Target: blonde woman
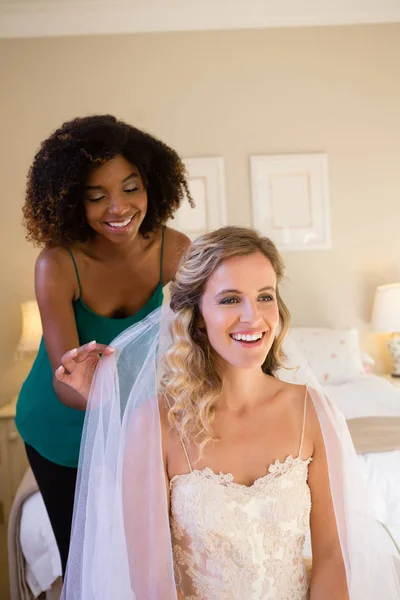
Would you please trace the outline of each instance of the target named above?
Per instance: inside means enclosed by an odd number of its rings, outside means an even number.
[[[114,596],[121,600],[305,600],[355,600],[399,599],[400,592],[386,535],[369,510],[346,427],[340,416],[304,374],[301,386],[298,363],[290,384],[277,377],[286,360],[282,347],[291,318],[278,289],[284,273],[283,262],[273,242],[251,230],[228,227],[204,236],[192,244],[182,261],[172,285],[168,337],[157,313],[113,342],[114,353],[101,359],[90,397],[91,373],[87,359],[105,348],[80,347],[78,354],[65,354],[56,377],[90,399],[81,454],[79,483],[75,509],[75,523],[64,594],[66,600],[97,600]],[[303,554],[305,538],[310,528],[312,547],[312,576],[308,573]],[[157,365],[161,360],[162,372],[157,386]]]

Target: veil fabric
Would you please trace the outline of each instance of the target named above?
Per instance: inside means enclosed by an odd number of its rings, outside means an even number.
[[[158,403],[159,362],[170,344],[169,325],[172,314],[171,309],[161,308],[150,314],[146,319],[123,332],[112,344],[117,352],[101,359],[91,388],[82,438],[69,557],[61,600],[177,600],[172,551]],[[327,455],[331,492],[351,600],[400,600],[400,557],[388,533],[376,518],[368,499],[368,492],[344,417],[327,398],[295,344],[287,336],[283,348],[287,358],[277,377],[290,382],[307,386],[318,416]]]

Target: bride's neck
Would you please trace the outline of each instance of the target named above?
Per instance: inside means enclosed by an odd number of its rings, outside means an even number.
[[[220,407],[233,411],[240,411],[259,401],[261,395],[265,395],[266,377],[260,367],[252,369],[241,369],[230,367],[225,370],[223,377],[223,384],[221,396],[218,403]]]

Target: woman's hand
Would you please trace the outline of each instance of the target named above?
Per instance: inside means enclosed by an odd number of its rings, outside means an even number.
[[[100,359],[100,354],[107,355],[114,353],[115,349],[109,346],[102,344],[97,344],[95,340],[89,343],[69,351],[64,354],[61,359],[62,364],[55,372],[55,376],[57,380],[71,387],[83,397],[86,401],[88,400],[90,388],[95,370]]]

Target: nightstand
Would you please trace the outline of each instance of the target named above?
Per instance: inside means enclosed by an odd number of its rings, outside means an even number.
[[[7,524],[8,518],[15,494],[27,468],[29,467],[23,442],[17,431],[14,421],[17,397],[16,397],[8,404],[0,407],[0,524]]]
[[[400,389],[400,378],[392,377],[391,374],[380,374],[380,376],[390,382],[391,384]]]

